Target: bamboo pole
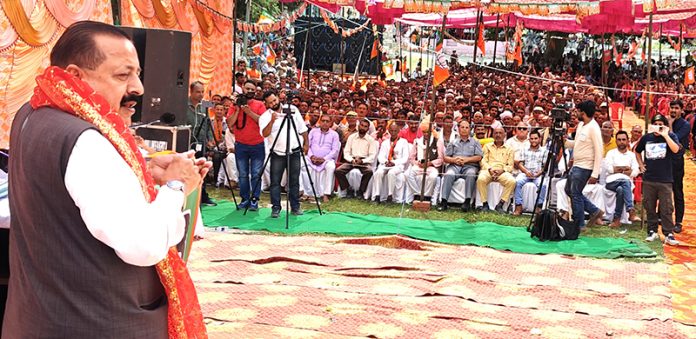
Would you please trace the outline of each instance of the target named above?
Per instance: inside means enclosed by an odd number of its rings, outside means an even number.
[[[434,113],[436,105],[436,87],[433,82],[431,97],[431,105],[430,109],[428,131],[429,136],[425,142],[426,146],[425,152],[425,168],[423,168],[423,173],[421,183],[420,202],[423,203],[424,199],[425,189],[425,185],[427,173],[428,164],[430,156],[431,140],[433,139],[432,134],[432,127],[435,113]],[[441,29],[440,33],[444,41],[444,34],[447,18],[446,13],[443,17],[442,22]],[[433,70],[433,80],[434,78],[434,68]],[[437,54],[435,57],[437,58]]]
[[[650,108],[650,95],[649,93],[651,89],[651,76],[652,64],[651,60],[652,44],[652,31],[653,15],[651,12],[649,16],[648,37],[648,50],[647,57],[647,69],[646,88],[645,92],[646,98],[646,103],[644,121],[645,119],[645,133],[648,133],[649,116]],[[645,209],[643,208],[641,212],[641,229],[644,229],[645,221]],[[643,190],[642,195],[645,200],[644,195],[645,190],[643,185]]]
[[[493,54],[493,64],[495,65],[496,60],[497,48],[498,37],[499,31],[500,13],[498,13],[497,16],[496,21],[495,38],[494,42],[495,42]]]
[[[476,61],[477,57],[477,45],[474,41],[473,56],[472,78],[471,93],[469,105],[473,102],[473,98],[475,93],[475,88],[477,84],[477,79],[476,75],[477,67]],[[477,20],[475,26],[474,40],[478,38],[479,24],[480,17],[481,15],[481,11],[480,6],[477,11]]]

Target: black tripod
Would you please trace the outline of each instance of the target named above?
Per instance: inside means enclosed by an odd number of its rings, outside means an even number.
[[[292,117],[292,111],[289,104],[285,104],[282,110],[284,114],[283,120],[278,130],[278,135],[275,136],[274,141],[270,148],[271,153],[279,139],[280,133],[285,125],[292,126],[292,131],[293,131],[298,145],[302,145],[297,130],[297,128]],[[291,129],[286,127],[286,147],[284,155],[286,159],[286,171],[288,178],[288,188],[291,173],[290,172],[290,158],[292,150],[290,148],[290,141]],[[307,173],[312,191],[319,214],[322,215],[323,213],[321,209],[314,185],[311,177],[306,158],[304,154],[300,154],[301,160],[304,164],[305,169]],[[256,190],[261,184],[261,178],[270,160],[272,155],[269,155],[266,159],[258,175],[256,186],[252,188],[252,192]],[[290,195],[288,190],[288,196],[286,200],[286,212],[285,219],[286,229],[289,229]],[[244,212],[245,216],[249,208],[249,205],[247,205]],[[291,98],[289,95],[286,100],[287,102],[291,102]]]
[[[556,122],[551,129],[551,140],[548,147],[548,154],[543,166],[541,180],[535,196],[535,207],[539,205],[539,200],[545,180],[548,176],[549,180],[545,198],[541,204],[540,210],[549,209],[552,189],[552,178],[554,178],[558,163],[556,160],[559,154],[562,154],[567,168],[567,160],[565,157],[565,148],[563,138],[566,130],[563,126],[563,121],[559,122]],[[538,215],[536,207],[530,219],[528,229],[530,229]]]
[[[234,190],[231,184],[230,185],[231,177],[227,169],[226,162],[227,156],[225,156],[222,160],[221,164],[224,171],[226,177],[227,183],[226,183],[230,191],[235,205],[235,209],[237,210],[239,209]],[[225,183],[222,184],[225,185]]]

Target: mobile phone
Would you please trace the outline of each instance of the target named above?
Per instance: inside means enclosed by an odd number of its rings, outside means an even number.
[[[661,131],[661,128],[664,128],[664,126],[660,126],[652,124],[651,123],[648,127],[648,133],[657,133]]]

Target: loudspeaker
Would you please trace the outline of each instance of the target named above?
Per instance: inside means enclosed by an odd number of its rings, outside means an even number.
[[[177,118],[170,125],[182,125],[187,123],[186,115],[188,99],[189,69],[190,63],[191,33],[187,32],[172,30],[126,27],[119,27],[132,39],[137,51],[141,69],[141,78],[144,88],[144,94],[138,101],[133,121],[148,123],[162,119],[163,114],[168,113],[174,114]]]

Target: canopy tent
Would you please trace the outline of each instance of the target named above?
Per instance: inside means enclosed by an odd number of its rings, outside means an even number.
[[[479,8],[483,11],[483,19],[485,27],[495,27],[499,13],[501,27],[515,27],[520,20],[526,28],[569,33],[581,33],[600,34],[613,33],[642,34],[648,24],[648,14],[653,13],[653,27],[656,32],[661,25],[663,35],[678,35],[682,27],[696,27],[696,0],[507,0],[465,0],[461,1],[423,0],[310,0],[309,2],[336,13],[343,6],[351,6],[370,19],[376,24],[390,24],[396,21],[406,24],[418,26],[441,26],[443,14],[448,13],[446,27],[451,28],[473,28],[476,24],[476,14]],[[685,37],[696,37],[696,29],[683,31]]]
[[[600,3],[600,10],[597,14],[587,15],[581,18],[576,14],[565,13],[549,15],[537,14],[523,14],[519,12],[511,12],[503,13],[499,11],[501,21],[497,22],[497,15],[490,12],[489,8],[483,7],[483,18],[484,26],[490,28],[497,24],[501,27],[515,27],[520,20],[525,28],[547,31],[554,31],[568,33],[579,33],[600,34],[611,33],[642,34],[649,24],[649,20],[643,10],[642,4],[632,4],[630,0],[611,0]],[[679,35],[681,27],[694,27],[694,29],[686,29],[682,32],[686,38],[696,37],[696,1],[693,1],[693,7],[658,11],[653,16],[653,30],[657,33],[662,26],[662,35]],[[478,9],[473,8],[450,11],[447,17],[446,28],[474,28],[477,22],[476,17]],[[442,22],[442,16],[438,14],[425,14],[413,13],[404,15],[396,20],[404,24],[419,26],[440,26]],[[619,5],[627,5],[634,11],[627,11]]]

